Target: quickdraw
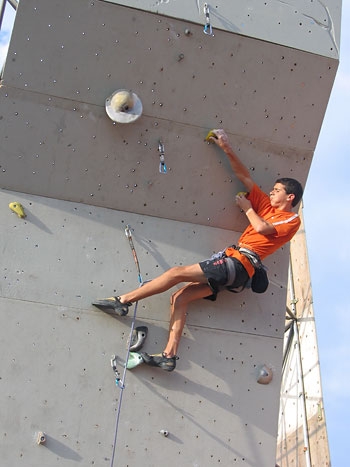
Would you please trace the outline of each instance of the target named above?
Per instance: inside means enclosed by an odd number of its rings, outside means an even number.
[[[210,18],[209,7],[207,3],[205,3],[204,6],[204,12],[206,21],[204,27],[203,32],[208,35],[213,35],[212,27],[211,25]]]
[[[167,173],[167,169],[165,161],[164,150],[164,144],[160,141],[159,140],[158,149],[160,155],[159,172],[165,174]]]

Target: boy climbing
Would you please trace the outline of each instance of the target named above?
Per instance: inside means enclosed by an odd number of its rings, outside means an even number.
[[[121,316],[128,314],[128,308],[135,302],[153,295],[161,293],[180,283],[184,282],[189,283],[173,293],[170,300],[171,310],[168,342],[162,354],[152,355],[142,352],[143,361],[147,364],[168,371],[175,370],[178,348],[185,323],[188,305],[192,301],[205,298],[215,301],[218,291],[243,289],[254,275],[256,267],[261,267],[261,261],[291,239],[300,227],[300,217],[292,211],[301,199],[304,190],[299,182],[290,178],[278,178],[268,197],[252,179],[249,171],[236,155],[231,147],[227,136],[224,130],[218,129],[210,132],[208,140],[218,145],[225,153],[236,176],[244,185],[249,193],[246,195],[242,193],[236,196],[236,203],[250,223],[239,239],[237,246],[232,246],[208,259],[196,264],[173,267],[151,281],[132,291],[118,296],[96,301],[92,304],[104,310],[110,310]]]

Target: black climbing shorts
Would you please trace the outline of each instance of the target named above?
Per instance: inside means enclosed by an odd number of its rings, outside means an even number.
[[[216,300],[217,293],[223,290],[235,291],[235,289],[244,288],[249,279],[248,273],[240,261],[236,258],[228,257],[222,252],[221,252],[214,255],[210,258],[199,263],[200,266],[207,279],[208,284],[213,292],[213,294],[205,298],[214,301]]]

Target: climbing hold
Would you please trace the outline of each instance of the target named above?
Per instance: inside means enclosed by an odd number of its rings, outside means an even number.
[[[37,439],[37,443],[38,445],[43,444],[45,444],[46,440],[46,438],[45,433],[40,431],[39,433],[38,431]]]
[[[132,369],[144,362],[143,361],[142,357],[139,353],[135,352],[130,352],[129,355],[128,361],[126,364],[126,368],[128,369]]]
[[[246,197],[248,194],[247,192],[241,191],[242,192],[238,192],[236,196],[236,198],[242,197]],[[242,209],[240,209],[240,212],[242,213],[245,211]]]
[[[130,343],[130,349],[129,347],[130,352],[136,352],[141,349],[144,343],[147,336],[148,330],[149,329],[145,326],[139,326],[134,329],[131,336]]]
[[[19,216],[17,217],[24,218],[26,217],[23,206],[20,203],[16,202],[12,202],[10,203],[9,204],[9,208]]]
[[[273,373],[271,368],[266,365],[264,365],[259,369],[259,373],[258,377],[257,382],[261,384],[269,384],[271,381],[273,377]]]
[[[217,137],[213,130],[210,130],[206,136],[205,139],[205,141],[210,142],[212,141],[210,139],[211,137],[217,139]]]
[[[160,435],[161,433],[164,437],[168,437],[169,435],[169,431],[167,430],[162,429],[161,431],[160,429]]]
[[[129,123],[133,122],[138,119],[141,115],[143,110],[142,103],[138,96],[130,90],[120,89],[115,91],[112,95],[107,98],[105,102],[105,108],[108,115],[114,122],[123,123]]]

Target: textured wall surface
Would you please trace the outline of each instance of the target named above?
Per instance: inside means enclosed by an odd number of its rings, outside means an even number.
[[[127,222],[134,228],[134,240],[144,281],[150,279],[172,263],[191,263],[203,258],[215,248],[236,240],[237,235],[225,230],[148,217],[80,204],[4,191],[1,195],[2,268],[1,275],[1,315],[3,364],[0,383],[2,398],[3,466],[17,466],[21,460],[26,466],[49,465],[110,465],[116,413],[121,390],[115,386],[110,360],[112,354],[118,355],[122,372],[132,316],[116,319],[100,312],[89,304],[92,299],[138,286],[137,274],[124,229]],[[215,303],[203,300],[190,307],[187,325],[180,347],[177,369],[172,373],[140,366],[128,372],[122,407],[115,465],[136,465],[159,466],[164,460],[164,449],[170,457],[168,465],[209,465],[213,463],[268,466],[274,462],[280,385],[279,371],[284,323],[284,308],[277,305],[284,302],[286,277],[280,272],[266,295],[259,297],[247,290],[238,296],[225,291]],[[149,352],[161,351],[167,339],[169,292],[139,303],[136,324],[148,326],[149,332],[144,349]],[[277,373],[269,385],[257,384],[258,372],[265,363]],[[7,206],[14,200],[22,203],[28,216],[20,220]],[[285,257],[281,252],[267,263],[273,271],[277,262],[281,271],[286,271]],[[37,447],[35,440],[39,430],[47,433],[47,444]],[[158,432],[167,429],[171,435],[166,439]]]
[[[2,458],[5,466],[110,465],[117,408],[122,392],[115,384],[109,357],[117,353],[121,370],[132,318],[114,319],[91,307],[91,300],[138,287],[137,274],[124,229],[130,223],[144,280],[149,280],[172,265],[197,262],[237,240],[247,221],[233,202],[234,194],[242,189],[219,150],[203,141],[207,131],[214,127],[225,127],[234,146],[262,188],[268,191],[277,176],[284,175],[306,180],[337,67],[337,59],[330,53],[316,54],[238,34],[230,28],[220,28],[213,37],[203,34],[203,25],[183,16],[180,1],[178,19],[159,15],[145,2],[135,8],[94,0],[59,1],[29,0],[20,2],[0,90],[0,209],[1,247],[2,255],[0,313],[3,368],[0,381],[3,440]],[[213,464],[270,467],[275,462],[288,257],[288,245],[266,261],[272,285],[262,297],[245,290],[240,296],[224,292],[216,302],[201,301],[191,306],[175,372],[169,374],[143,366],[127,373],[116,452],[118,466],[162,466],[166,449],[169,465],[208,466]],[[145,351],[160,352],[167,339],[169,292],[139,303],[136,324],[150,327]],[[143,116],[130,125],[114,124],[105,113],[105,99],[117,88],[131,88],[143,101]],[[259,371],[265,363],[273,369],[274,377],[269,386],[256,383]],[[7,206],[12,201],[22,202],[28,217],[20,220]],[[159,174],[159,139],[163,141],[168,174]],[[36,445],[37,432],[46,432],[46,445]],[[163,429],[170,430],[168,439],[158,432]],[[329,33],[325,30],[323,38],[328,49]]]
[[[318,0],[292,0],[288,1],[280,0],[251,0],[247,1],[237,0],[219,0],[214,3],[206,2],[209,10],[209,20],[215,36],[216,28],[251,37],[322,55],[337,58],[339,53],[341,0],[329,0],[325,2]],[[206,20],[204,7],[205,3],[198,0],[108,0],[115,3],[142,9],[190,21],[204,25]]]
[[[230,133],[233,145],[258,178],[264,189],[269,190],[278,174],[290,175],[305,182],[337,67],[336,60],[221,31],[214,37],[205,36],[200,25],[191,25],[191,35],[184,34],[188,23],[107,3],[82,1],[76,2],[27,2],[19,9],[6,65],[1,95],[3,155],[0,183],[5,188],[134,212],[238,230],[242,229],[241,217],[232,205],[232,194],[241,189],[230,173],[220,153],[202,142],[209,128],[223,127]],[[132,125],[113,125],[104,111],[104,100],[117,88],[132,88],[143,101],[144,116]],[[166,177],[159,174],[158,140],[163,140],[169,173]],[[202,208],[203,194],[207,194]]]

